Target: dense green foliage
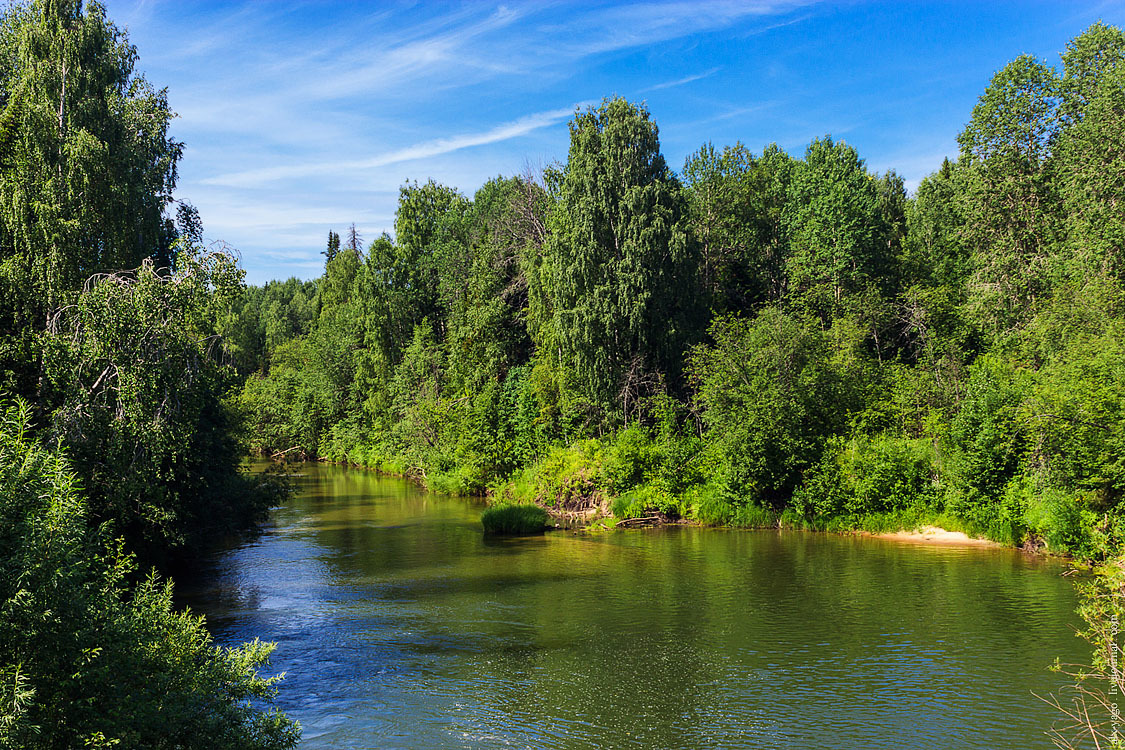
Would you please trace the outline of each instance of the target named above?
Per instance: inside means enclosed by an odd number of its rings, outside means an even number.
[[[530,534],[544,531],[547,524],[548,516],[547,511],[536,505],[504,505],[487,509],[482,513],[481,520],[485,533],[511,535]]]
[[[84,11],[78,0],[10,6],[0,23],[0,88],[4,104],[5,135],[0,160],[0,362],[6,379],[0,385],[30,394],[39,375],[33,333],[42,329],[51,310],[66,304],[73,293],[93,273],[136,267],[145,257],[155,257],[159,266],[168,266],[177,232],[164,211],[170,203],[181,146],[166,134],[172,115],[164,93],[155,90],[133,70],[137,55],[122,33],[106,20],[102,6],[92,2]]]
[[[635,524],[686,518],[714,524],[879,530],[930,523],[1087,559],[1116,554],[1125,540],[1125,235],[1120,196],[1125,175],[1125,34],[1098,23],[1069,44],[1059,69],[1024,55],[994,75],[959,138],[960,152],[908,194],[901,176],[872,173],[853,146],[825,135],[796,158],[776,147],[702,146],[675,174],[660,152],[658,128],[645,108],[616,98],[574,114],[567,161],[536,175],[492,179],[471,196],[432,181],[403,185],[393,230],[365,246],[357,231],[329,232],[322,277],[247,288],[230,253],[202,249],[200,217],[172,198],[182,146],[169,137],[167,97],[134,72],[136,52],[97,3],[37,0],[0,15],[0,392],[4,402],[0,441],[0,747],[289,747],[296,742],[296,725],[269,707],[275,681],[258,676],[272,647],[216,648],[198,619],[172,608],[170,587],[147,570],[252,525],[278,497],[279,488],[238,471],[246,446],[264,454],[347,461],[414,476],[437,491],[491,495],[496,505],[481,518],[488,533],[523,533],[543,529],[549,514],[587,521],[606,515]]]
[[[96,2],[84,7],[76,0],[11,6],[0,21],[0,94],[5,99],[3,152],[0,169],[0,390],[33,404],[44,440],[65,446],[87,493],[93,520],[110,523],[144,565],[161,562],[216,534],[248,526],[276,497],[266,486],[241,477],[235,412],[224,401],[236,373],[217,331],[238,321],[242,278],[229,254],[199,249],[200,219],[189,204],[179,204],[175,220],[169,216],[181,147],[166,134],[172,114],[164,96],[133,71],[137,53]],[[258,361],[264,346],[303,331],[296,295],[283,296],[291,327],[267,331],[234,352],[237,363]]]
[[[175,272],[160,272],[148,261],[134,272],[94,276],[72,304],[52,315],[43,343],[43,368],[59,404],[50,417],[48,439],[68,447],[71,461],[82,479],[95,520],[109,522],[144,562],[159,562],[169,553],[197,548],[216,535],[248,527],[276,498],[268,485],[238,472],[243,450],[234,433],[234,415],[221,397],[234,380],[215,330],[218,315],[241,290],[241,272],[227,252],[200,252],[185,246],[178,254]]]
[[[172,608],[171,587],[150,576],[136,586],[127,583],[136,566],[120,546],[91,526],[70,464],[60,452],[39,447],[28,428],[28,407],[8,405],[0,413],[0,681],[0,747],[25,749],[86,747],[177,748],[277,748],[296,744],[296,726],[276,711],[263,712],[257,705],[272,698],[276,679],[259,677],[256,669],[265,664],[273,646],[256,642],[232,649],[214,646],[200,619]]]
[[[959,138],[961,152],[908,194],[898,174],[872,174],[853,147],[830,137],[815,140],[798,159],[771,145],[758,155],[739,144],[721,148],[706,143],[675,175],[660,154],[657,129],[645,108],[615,99],[574,115],[567,162],[535,176],[493,180],[471,198],[433,183],[403,187],[395,236],[344,251],[330,234],[325,275],[316,282],[310,320],[304,298],[267,312],[260,289],[245,298],[261,320],[307,319],[306,330],[262,349],[240,398],[256,449],[345,460],[413,475],[441,491],[491,494],[502,502],[534,503],[564,514],[681,517],[726,524],[788,524],[817,528],[878,528],[933,523],[1051,551],[1098,558],[1122,544],[1125,434],[1123,226],[1119,200],[1125,153],[1120,147],[1125,98],[1125,37],[1118,28],[1097,24],[1070,43],[1059,69],[1024,55],[994,75]]]
[[[649,394],[653,374],[675,375],[686,340],[691,341],[698,257],[687,227],[682,192],[660,154],[656,127],[646,111],[615,99],[598,108],[577,114],[570,128],[571,142],[567,167],[559,176],[538,271],[528,281],[542,288],[532,299],[545,303],[531,314],[550,321],[541,331],[538,342],[542,348],[557,349],[559,358],[572,368],[578,388],[601,420],[618,410],[626,424],[639,398]]]
[[[272,647],[258,642],[231,650],[214,647],[200,619],[172,608],[171,588],[149,571],[254,524],[279,496],[279,486],[243,475],[239,414],[229,403],[238,368],[262,367],[265,347],[307,331],[313,314],[300,315],[299,290],[279,290],[289,325],[261,330],[257,320],[242,320],[242,275],[229,252],[202,250],[200,219],[192,206],[172,201],[181,146],[167,135],[172,114],[165,96],[133,71],[137,53],[96,2],[40,0],[7,6],[0,16],[0,398],[5,404],[0,441],[0,747],[286,748],[296,743],[296,725],[268,709],[274,680],[257,676]],[[243,323],[242,349],[229,350],[218,333]]]

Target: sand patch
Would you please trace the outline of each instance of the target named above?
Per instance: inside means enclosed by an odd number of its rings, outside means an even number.
[[[971,537],[962,532],[949,531],[935,526],[924,526],[916,530],[881,533],[871,535],[877,538],[906,542],[942,545],[998,547],[1004,546],[996,542],[986,539]]]

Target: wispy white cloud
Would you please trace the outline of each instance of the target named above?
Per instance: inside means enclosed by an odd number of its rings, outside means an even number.
[[[812,3],[816,0],[780,0],[756,2],[729,0],[721,2],[683,2],[641,3],[606,7],[569,18],[564,29],[568,32],[560,41],[564,54],[581,57],[648,45],[702,33],[723,29],[750,18],[779,15]],[[554,32],[562,30],[560,26],[541,27]]]
[[[505,63],[506,57],[489,53],[494,45],[481,43],[482,38],[507,29],[524,15],[519,11],[503,6],[488,16],[429,35],[369,52],[365,50],[354,56],[333,60],[326,76],[308,80],[291,93],[313,99],[334,99],[386,91],[433,75],[435,71],[443,70],[450,74],[454,83],[467,84],[492,75],[517,72],[518,68]]]
[[[720,110],[709,116],[684,123],[684,127],[696,128],[700,126],[747,116],[776,107],[780,103],[776,101],[768,101],[740,107],[733,107],[716,105],[711,108]]]
[[[252,281],[288,273],[283,269],[318,269],[325,232],[355,221],[369,238],[391,229],[399,185],[406,176],[437,179],[470,192],[497,172],[517,172],[525,160],[551,162],[566,154],[565,130],[554,130],[588,99],[614,92],[638,91],[646,82],[642,71],[618,83],[603,77],[591,85],[589,76],[624,52],[658,49],[658,45],[718,31],[739,33],[783,19],[806,0],[567,4],[517,0],[500,6],[471,2],[438,6],[391,0],[376,7],[283,1],[219,4],[194,0],[107,0],[111,17],[124,19],[152,83],[169,86],[170,103],[180,116],[172,128],[187,145],[178,193],[199,206],[207,233],[242,248]],[[716,75],[724,68],[703,64],[695,75],[675,79],[664,66],[650,91],[666,90]],[[581,103],[555,110],[547,107],[576,101]]]
[[[572,107],[532,114],[481,132],[436,139],[393,150],[365,159],[353,159],[329,162],[322,161],[249,170],[210,177],[202,180],[200,184],[248,188],[281,180],[376,169],[398,163],[440,156],[468,148],[510,140],[559,123],[587,103],[580,103]]]
[[[646,93],[680,86],[707,78],[713,75],[719,71],[722,67],[715,67],[704,72],[661,83],[642,89],[640,93]]]
[[[808,3],[801,0],[775,0],[771,2],[673,2],[607,6],[566,7],[566,24],[554,22],[560,15],[553,6],[533,3],[506,5],[494,9],[470,3],[420,17],[407,6],[383,6],[376,12],[361,11],[347,24],[292,30],[301,6],[287,3],[249,3],[204,14],[195,33],[185,36],[174,27],[159,26],[158,60],[183,69],[188,83],[172,89],[172,102],[191,134],[241,134],[292,146],[313,138],[330,139],[358,101],[383,102],[387,116],[374,125],[394,127],[394,110],[475,87],[498,77],[510,78],[516,86],[538,86],[577,75],[584,61],[608,52],[649,45],[728,27],[744,19],[779,15]],[[151,27],[169,16],[167,3],[156,13],[146,0],[142,12],[132,13]],[[651,87],[655,91],[699,79],[690,77]]]
[[[650,45],[728,27],[746,19],[784,14],[813,0],[778,0],[771,2],[673,2],[578,8],[567,7],[566,24],[552,22],[558,15],[552,6],[539,4],[505,5],[493,10],[473,3],[405,26],[394,11],[383,9],[355,27],[320,29],[331,34],[309,46],[306,39],[274,38],[253,29],[272,29],[287,13],[287,4],[247,4],[222,13],[199,31],[160,54],[189,61],[215,57],[230,59],[225,78],[206,82],[211,94],[226,101],[243,101],[235,92],[254,92],[248,102],[267,110],[273,98],[310,110],[312,103],[375,96],[406,96],[416,100],[420,94],[475,85],[494,77],[509,76],[525,80],[576,74],[575,63],[609,52]]]

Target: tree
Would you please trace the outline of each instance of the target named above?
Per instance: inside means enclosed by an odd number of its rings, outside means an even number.
[[[1099,21],[1068,43],[1066,51],[1062,54],[1063,74],[1060,90],[1062,100],[1060,106],[1060,118],[1068,125],[1081,120],[1092,103],[1101,96],[1109,80],[1115,79],[1120,82],[1122,63],[1125,59],[1125,35],[1120,28],[1106,25]]]
[[[922,180],[915,192],[914,199],[907,205],[907,236],[905,249],[904,272],[906,281],[933,287],[963,288],[968,274],[968,255],[961,238],[962,218],[958,212],[957,192],[959,187],[954,176],[955,164],[945,159],[940,169]]]
[[[1057,233],[1057,199],[1048,166],[1056,131],[1059,84],[1055,71],[1026,54],[1006,65],[993,79],[973,110],[971,120],[958,138],[961,154],[958,171],[964,242],[974,250],[969,306],[979,325],[995,337],[1023,327],[1040,301],[1050,290],[1049,262]]]
[[[520,260],[521,252],[535,241],[521,211],[526,186],[521,178],[503,179],[495,178],[478,189],[466,218],[463,272],[454,272],[445,286],[449,308],[450,371],[458,389],[481,388],[486,381],[504,377],[510,369],[526,362],[531,357],[532,345],[527,329],[528,285]]]
[[[1125,127],[1125,36],[1120,29],[1098,23],[1072,41],[1063,57],[1065,74],[1062,80],[1062,111],[1066,126],[1058,137],[1055,152],[1055,167],[1063,217],[1067,260],[1073,264],[1068,270],[1072,278],[1081,279],[1092,274],[1106,274],[1125,281],[1125,214],[1122,210],[1121,193],[1125,180]]]
[[[362,266],[362,254],[349,246],[336,252],[331,259],[326,260],[324,273],[317,283],[317,292],[319,300],[319,313],[323,314],[326,310],[348,302],[352,295],[354,284]]]
[[[712,144],[708,143],[687,158],[682,173],[693,232],[700,244],[701,262],[701,285],[716,309],[725,310],[732,306],[726,299],[727,293],[736,298],[748,297],[750,302],[761,296],[759,289],[744,289],[752,285],[741,280],[743,276],[756,270],[750,264],[750,253],[754,250],[752,200],[751,172],[754,168],[754,156],[740,144],[717,151]]]
[[[353,221],[348,231],[348,241],[346,247],[354,253],[361,256],[363,249],[363,242],[362,237]]]
[[[332,261],[336,256],[340,249],[340,238],[338,234],[330,230],[328,234],[327,247],[321,254],[326,256],[326,265]]]
[[[175,226],[177,238],[181,243],[192,246],[197,246],[203,244],[203,225],[197,208],[188,201],[177,201]]]
[[[796,166],[789,185],[784,220],[791,249],[786,264],[789,298],[794,303],[828,320],[844,312],[846,297],[883,286],[893,275],[894,258],[888,241],[888,229],[877,183],[867,171],[856,150],[847,144],[826,137],[815,141],[807,148],[805,160]]]
[[[182,146],[167,134],[172,114],[164,91],[157,91],[135,72],[136,53],[124,34],[106,19],[102,5],[74,0],[36,0],[29,5],[8,5],[0,22],[0,96],[5,101],[3,156],[0,160],[0,340],[0,382],[11,391],[31,395],[41,383],[34,333],[43,330],[49,312],[67,302],[88,276],[102,271],[135,267],[145,258],[153,257],[158,267],[171,266],[176,229],[164,210],[170,203]]]
[[[701,283],[715,313],[746,311],[763,302],[779,300],[784,288],[784,266],[787,247],[780,220],[794,161],[775,145],[768,146],[760,158],[755,158],[741,143],[718,151],[709,143],[687,159],[683,173],[693,232],[701,246]]]
[[[551,232],[544,249],[543,283],[557,341],[540,342],[560,353],[562,362],[571,367],[593,401],[608,415],[616,411],[629,373],[653,369],[676,378],[684,345],[695,335],[698,251],[687,230],[685,207],[680,187],[660,153],[657,127],[644,108],[616,98],[576,115],[570,126],[570,147],[567,165],[558,185],[558,200],[548,220]]]
[[[458,286],[466,271],[463,254],[465,241],[462,231],[462,220],[471,203],[455,189],[430,181],[423,185],[408,184],[401,187],[399,205],[396,213],[392,268],[388,278],[405,296],[404,300],[408,309],[409,326],[400,342],[404,342],[412,335],[413,327],[425,319],[431,320],[439,340],[444,339],[450,295],[442,295],[442,286],[452,283]]]
[[[170,265],[174,231],[164,212],[170,203],[182,146],[167,135],[172,114],[164,90],[158,91],[133,70],[138,55],[124,34],[106,19],[103,6],[93,1],[84,8],[79,0],[37,0],[29,5],[8,7],[0,32],[0,88],[8,102],[19,101],[11,153],[0,174],[0,251],[7,260],[4,268],[28,286],[29,321],[42,324],[49,309],[58,305],[90,275],[107,270],[134,267],[144,258],[154,257],[158,266]]]
[[[989,354],[977,359],[970,371],[962,398],[945,436],[947,460],[946,474],[951,488],[947,508],[956,515],[967,520],[976,528],[1015,541],[1020,538],[1022,521],[1022,510],[1004,507],[1004,488],[1020,471],[1029,443],[1026,423],[1021,418],[1021,408],[1029,389],[1027,371],[1018,370],[998,356]]]
[[[828,438],[842,431],[849,415],[858,405],[854,374],[834,352],[831,338],[815,326],[773,307],[766,307],[753,319],[719,318],[710,329],[714,345],[697,347],[690,357],[696,404],[708,429],[706,439],[716,447],[722,459],[724,482],[737,496],[777,508],[782,507],[801,482],[805,471],[819,459]]]
[[[150,260],[134,271],[95,276],[73,304],[52,315],[44,342],[44,376],[59,407],[50,415],[49,439],[65,445],[89,495],[95,520],[110,523],[146,563],[158,562],[221,531],[241,529],[256,521],[276,498],[239,473],[240,446],[234,435],[234,418],[221,399],[232,375],[215,329],[217,315],[240,291],[242,272],[228,253],[182,251],[175,272],[166,276]]]
[[[958,181],[955,176],[956,164],[946,159],[939,170],[923,179],[906,207],[906,230],[901,268],[903,288],[898,300],[896,343],[907,358],[931,369],[959,361],[975,347],[969,337],[970,327],[965,323],[962,312],[970,270],[971,254],[963,239],[963,223]]]

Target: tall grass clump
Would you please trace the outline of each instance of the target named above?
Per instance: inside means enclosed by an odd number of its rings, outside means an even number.
[[[532,505],[507,505],[488,509],[482,512],[481,521],[486,534],[511,535],[541,533],[547,526],[548,514],[542,508]]]

